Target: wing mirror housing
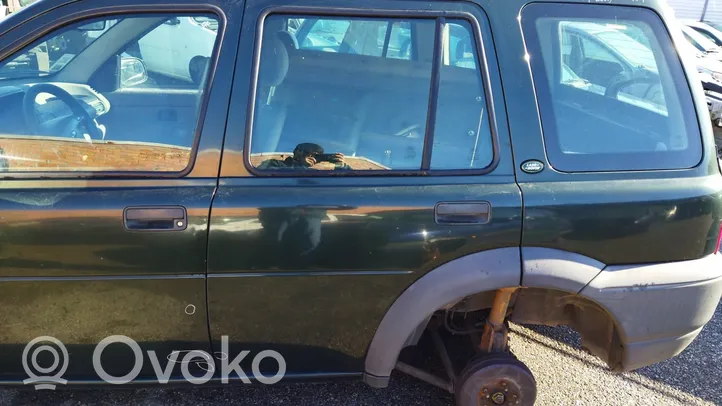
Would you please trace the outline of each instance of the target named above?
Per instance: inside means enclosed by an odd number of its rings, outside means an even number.
[[[131,87],[138,86],[148,81],[148,74],[146,66],[141,59],[127,56],[122,56],[120,64],[120,83],[121,87]]]

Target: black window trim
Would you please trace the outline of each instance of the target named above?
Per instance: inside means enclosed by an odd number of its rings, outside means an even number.
[[[560,18],[572,13],[569,9],[583,7],[596,7],[600,9],[606,7],[621,9],[628,11],[635,9],[652,13],[669,41],[660,42],[662,49],[666,46],[671,47],[671,51],[663,50],[663,57],[669,65],[677,64],[684,78],[684,85],[677,89],[680,93],[680,98],[685,94],[690,98],[693,121],[690,126],[696,130],[697,136],[690,134],[689,141],[699,140],[700,152],[698,161],[689,167],[671,168],[648,168],[618,169],[598,168],[590,166],[586,168],[564,169],[555,167],[549,156],[549,148],[557,148],[555,144],[558,140],[556,132],[556,118],[554,114],[542,114],[542,110],[548,108],[540,103],[539,88],[548,93],[547,74],[546,67],[543,63],[539,69],[532,69],[532,61],[528,61],[537,110],[537,115],[541,125],[542,143],[546,160],[550,167],[563,174],[652,172],[690,170],[698,167],[705,161],[706,155],[702,129],[698,120],[699,114],[693,93],[688,85],[689,78],[685,69],[673,38],[665,21],[654,8],[636,5],[632,6],[616,4],[569,4],[551,1],[534,1],[525,5],[519,13],[522,36],[525,48],[528,54],[532,55],[530,44],[536,41],[536,28],[532,26],[540,13],[533,8],[540,7],[559,7],[563,11],[550,16]],[[612,160],[620,155],[618,153],[592,154],[603,159]],[[659,160],[660,152],[634,154],[640,156],[649,156]],[[551,134],[547,131],[550,127],[549,122],[555,127]],[[554,42],[553,47],[559,46]],[[685,103],[680,103],[683,108]]]
[[[132,171],[124,170],[102,171],[17,171],[0,173],[0,177],[5,180],[64,179],[153,178],[184,178],[193,171],[195,164],[211,93],[211,89],[220,58],[221,48],[226,32],[227,21],[225,13],[221,8],[213,4],[193,4],[173,5],[169,4],[121,5],[104,6],[81,10],[72,14],[66,14],[43,27],[20,38],[0,51],[0,61],[4,61],[18,52],[47,35],[57,30],[88,19],[101,18],[105,19],[115,16],[153,14],[212,14],[216,16],[219,24],[205,86],[202,90],[202,100],[198,114],[188,164],[182,171],[169,172],[161,171]],[[20,23],[16,28],[26,23],[32,23],[36,16]],[[72,7],[71,3],[62,7]],[[57,11],[53,9],[46,13]]]
[[[243,163],[248,172],[254,177],[358,177],[381,176],[435,176],[484,175],[492,172],[499,165],[500,155],[496,115],[490,76],[480,22],[473,14],[467,12],[447,11],[339,8],[300,6],[273,6],[265,9],[260,13],[256,26],[247,116],[243,145]],[[387,18],[419,18],[436,20],[434,55],[432,66],[431,92],[429,96],[429,106],[421,167],[417,170],[387,170],[307,171],[291,169],[285,170],[258,170],[251,162],[250,148],[255,117],[255,106],[258,87],[262,41],[265,20],[273,14],[307,15],[317,17],[364,17]],[[485,98],[492,145],[492,160],[486,167],[477,169],[430,169],[434,129],[428,125],[436,122],[436,108],[438,100],[439,79],[442,65],[441,44],[441,32],[439,28],[445,19],[454,19],[465,20],[470,24],[476,47],[476,57]]]

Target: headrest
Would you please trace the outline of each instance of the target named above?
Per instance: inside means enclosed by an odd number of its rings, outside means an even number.
[[[456,58],[458,60],[464,59],[464,55],[468,47],[469,49],[471,45],[468,41],[461,39],[457,44],[455,52]]]
[[[277,36],[282,43],[286,46],[287,50],[291,53],[299,48],[299,44],[297,39],[294,35],[287,31],[278,31]]]
[[[264,40],[261,52],[261,62],[259,76],[259,83],[263,86],[277,86],[282,83],[288,71],[289,65],[289,55],[286,47],[278,35],[273,35]]]

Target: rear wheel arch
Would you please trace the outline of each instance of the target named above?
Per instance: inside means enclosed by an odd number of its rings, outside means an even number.
[[[368,349],[366,357],[364,379],[366,383],[374,387],[386,387],[400,352],[419,329],[423,329],[426,323],[435,311],[469,296],[488,291],[494,291],[501,288],[518,286],[521,278],[521,257],[519,247],[510,247],[490,250],[468,255],[449,262],[431,271],[415,282],[404,291],[389,309],[379,325]]]
[[[521,287],[514,304],[510,320],[522,323],[552,325],[568,325],[581,334],[585,345],[596,355],[612,366],[619,365],[624,351],[620,343],[620,331],[614,318],[604,307],[594,301],[579,294],[607,265],[582,255],[560,250],[537,247],[512,247],[491,250],[468,255],[449,262],[428,273],[407,288],[388,310],[377,329],[366,354],[364,379],[366,383],[374,387],[386,387],[391,373],[403,348],[416,342],[433,314],[438,310],[449,307],[466,298],[491,299],[497,289],[511,287]],[[482,303],[490,300],[477,300]]]

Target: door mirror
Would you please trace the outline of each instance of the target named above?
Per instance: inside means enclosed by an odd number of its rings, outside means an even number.
[[[175,17],[164,22],[165,25],[176,26],[174,25],[179,25],[181,22],[179,18]]]
[[[121,58],[120,77],[120,88],[137,86],[146,82],[148,79],[147,69],[143,61],[137,58],[125,56]]]
[[[82,31],[87,31],[91,32],[98,31],[104,31],[106,28],[106,20],[101,20],[103,21],[99,21],[87,24],[77,27],[77,30]]]

